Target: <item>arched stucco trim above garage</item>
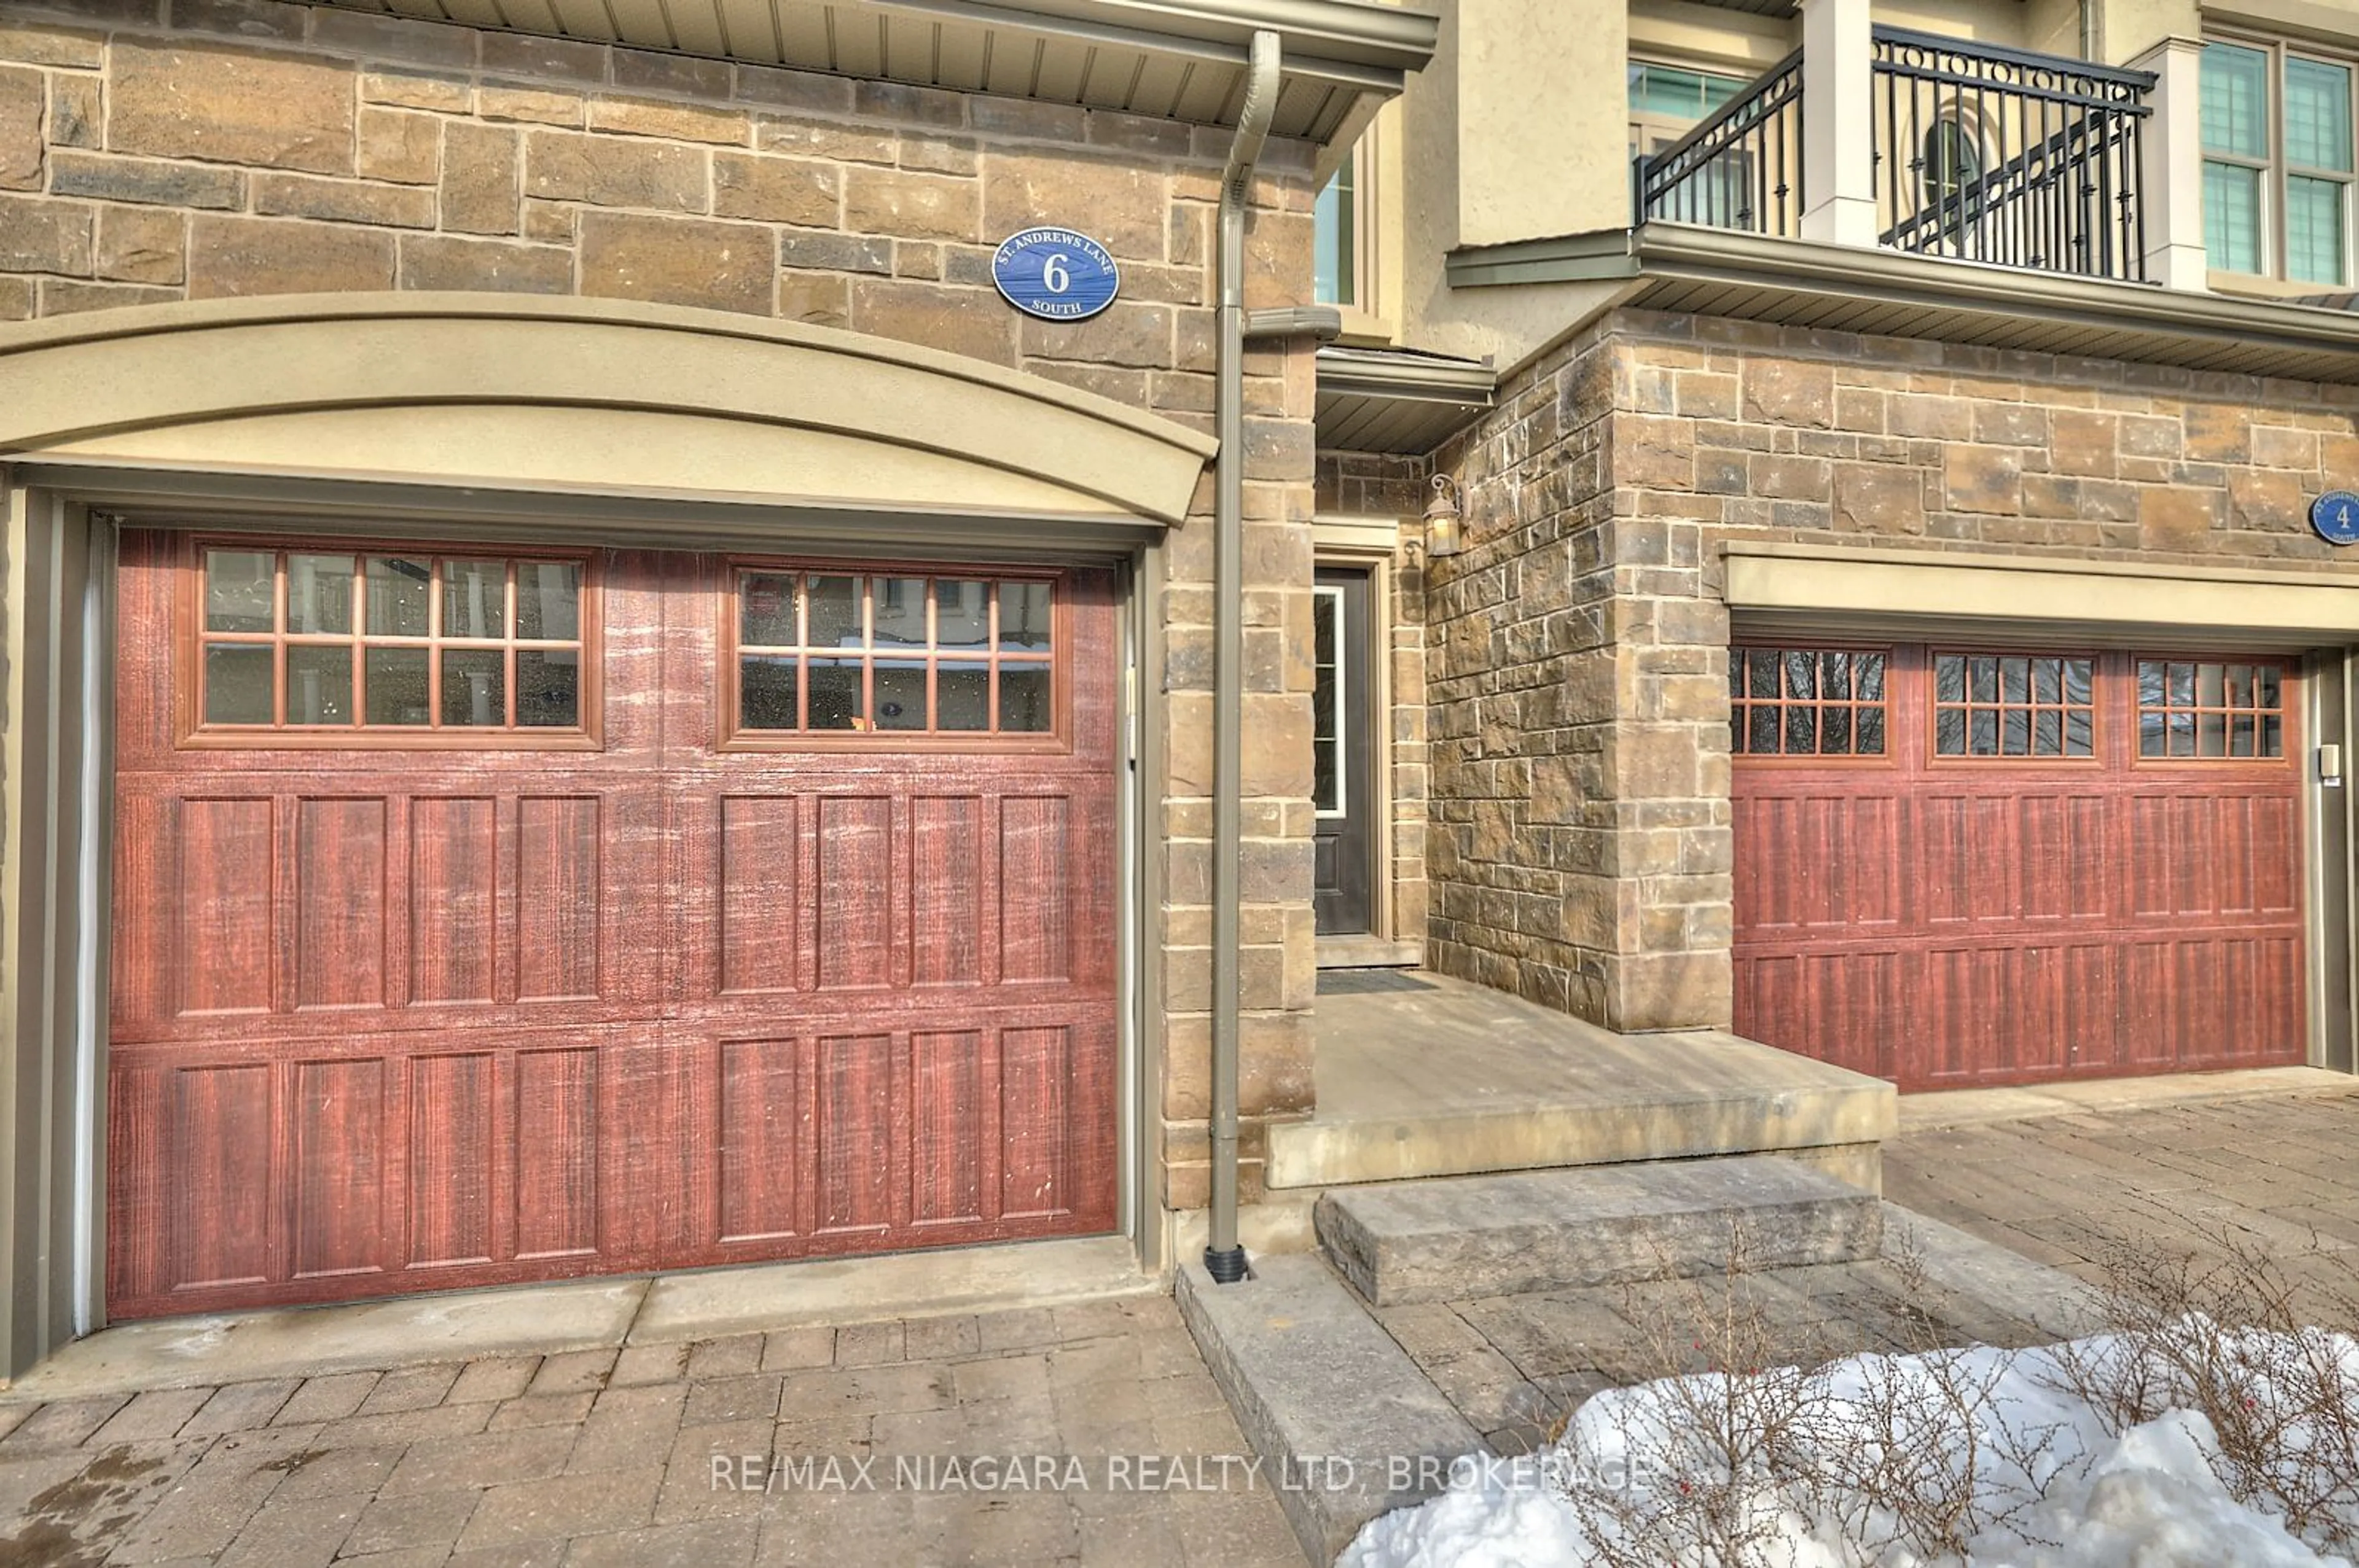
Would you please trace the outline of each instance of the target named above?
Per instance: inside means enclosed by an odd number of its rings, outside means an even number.
[[[1180,523],[1214,444],[1211,437],[1092,395],[950,353],[840,330],[632,302],[424,293],[365,293],[173,303],[0,328],[0,457],[422,482],[766,501],[774,504],[1096,520],[1112,514]]]

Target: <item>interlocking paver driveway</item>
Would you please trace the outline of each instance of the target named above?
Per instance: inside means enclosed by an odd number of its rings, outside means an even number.
[[[1108,1456],[1243,1454],[1248,1451],[1169,1299],[1149,1296],[1056,1308],[776,1333],[711,1341],[299,1378],[0,1408],[0,1564],[34,1564],[513,1565],[947,1564],[1299,1565],[1300,1553],[1267,1490],[1108,1490],[1104,1483],[1148,1473],[1108,1470]],[[1092,1489],[919,1490],[894,1485],[894,1460],[1044,1455],[1080,1460]],[[828,1458],[846,1483],[870,1459],[876,1491],[816,1490]]]
[[[2347,1294],[2359,1261],[2359,1081],[2345,1089],[2208,1100],[2195,1097],[2167,1105],[1948,1126],[1913,1126],[1905,1102],[1901,1134],[1884,1147],[1886,1198],[2085,1279],[2102,1280],[2108,1246],[2144,1240],[2203,1250],[2221,1238],[2264,1249],[2293,1275]]]

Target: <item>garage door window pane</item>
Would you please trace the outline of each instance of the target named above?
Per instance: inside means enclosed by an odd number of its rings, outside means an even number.
[[[937,727],[944,730],[966,732],[987,730],[990,727],[990,699],[991,674],[989,665],[962,663],[939,665],[937,679]]]
[[[943,579],[935,584],[937,628],[936,644],[943,648],[981,649],[989,643],[991,610],[990,585],[982,581]]]
[[[215,632],[268,633],[275,630],[276,556],[267,552],[210,550],[206,555],[204,589],[206,630]]]
[[[1049,584],[1039,582],[1005,582],[1000,589],[998,646],[1009,650],[1048,650],[1051,642],[1051,603]]]
[[[2141,659],[2137,670],[2139,755],[2150,759],[2214,761],[2279,759],[2283,756],[2283,676],[2278,665],[2252,663]]]
[[[523,728],[572,728],[580,723],[580,654],[571,650],[521,649],[516,655],[516,723]]]
[[[1056,586],[1053,580],[962,574],[940,578],[796,571],[783,567],[747,567],[735,573],[737,603],[724,624],[734,624],[740,658],[735,733],[882,734],[936,735],[971,740],[993,735],[1051,735],[1059,732],[1059,683],[1055,667]],[[799,672],[799,712],[788,678]]]
[[[369,649],[364,670],[366,723],[386,726],[425,726],[430,722],[429,694],[429,654],[426,649]]]
[[[373,635],[419,637],[428,636],[432,568],[428,561],[398,557],[371,557],[366,568],[367,632]]]
[[[581,636],[580,613],[582,567],[574,562],[520,562],[516,567],[516,633],[520,640],[577,642]]]
[[[506,573],[505,562],[451,561],[444,563],[442,635],[452,639],[498,639],[505,635],[506,618]]]
[[[927,667],[922,662],[880,661],[875,667],[874,693],[876,726],[879,730],[924,730],[928,727]]]
[[[2093,729],[2093,656],[1937,653],[1933,655],[1933,753],[1940,758],[2019,760],[2091,758]]]
[[[206,611],[198,655],[206,691],[201,723],[318,731],[339,727],[361,732],[342,744],[365,747],[367,731],[451,730],[480,735],[491,745],[499,732],[582,730],[585,564],[467,556],[219,548],[203,553]],[[259,671],[275,672],[274,692]]]
[[[350,648],[296,645],[287,651],[287,721],[294,726],[346,725],[352,724],[352,652]]]
[[[765,730],[792,730],[799,728],[799,659],[788,657],[746,655],[740,661],[740,728]]]
[[[292,555],[288,561],[288,631],[299,633],[347,634],[353,631],[353,557],[346,556]]]
[[[505,725],[507,721],[504,654],[498,650],[445,649],[441,658],[441,718],[445,727],[476,728]]]
[[[1735,753],[1821,760],[1882,756],[1885,734],[1883,705],[1886,654],[1880,651],[1802,648],[1736,648],[1731,653],[1731,745]]]
[[[860,580],[853,578],[827,577],[810,579],[807,596],[808,645],[820,648],[859,648],[863,643]]]
[[[857,660],[813,659],[807,667],[810,688],[808,728],[816,730],[848,730],[867,729],[862,692],[862,665]]]
[[[1045,732],[1053,728],[1050,703],[1050,670],[1044,665],[1006,665],[1001,667],[999,687],[999,729],[1005,732]]]
[[[273,722],[274,651],[270,645],[216,644],[207,648],[204,663],[204,719],[209,724],[243,725],[267,725]]]
[[[877,580],[875,593],[873,639],[876,646],[925,647],[929,640],[926,579],[891,578]]]

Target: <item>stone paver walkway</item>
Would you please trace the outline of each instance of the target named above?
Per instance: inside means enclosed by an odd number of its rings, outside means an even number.
[[[437,1565],[871,1564],[1299,1565],[1302,1560],[1273,1497],[1219,1459],[1249,1452],[1168,1297],[1142,1296],[1074,1305],[555,1355],[0,1406],[0,1563],[17,1568],[73,1564]],[[1008,1485],[1007,1458],[1021,1457],[1030,1487]]]
[[[2359,1081],[2339,1090],[2179,1103],[1942,1126],[1935,1108],[1920,1114],[1905,1099],[1900,1136],[1885,1145],[1886,1196],[1895,1202],[2085,1279],[2101,1280],[2107,1247],[2150,1238],[2196,1249],[2223,1236],[2264,1248],[2291,1272],[2345,1292],[2359,1283],[2345,1266],[2359,1266]]]

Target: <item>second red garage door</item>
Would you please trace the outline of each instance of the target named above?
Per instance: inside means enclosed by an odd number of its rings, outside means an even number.
[[[1845,646],[1786,643],[1733,650],[1735,1029],[1745,1035],[1922,1088],[2302,1062],[2306,1056],[2296,666],[2250,655],[1903,644]]]

